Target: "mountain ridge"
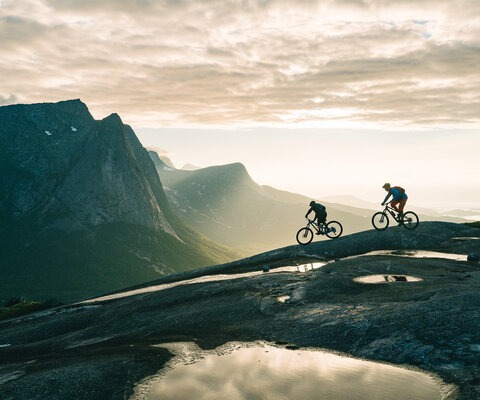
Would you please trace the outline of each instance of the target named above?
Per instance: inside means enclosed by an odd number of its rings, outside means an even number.
[[[0,299],[10,296],[58,297],[62,299],[82,298],[93,293],[143,281],[166,274],[238,257],[236,253],[207,239],[182,222],[171,210],[153,162],[130,126],[124,124],[118,114],[114,113],[100,120],[95,120],[80,99],[55,103],[46,103],[0,107],[0,168],[2,183],[0,187],[0,239],[3,249],[0,260],[5,267],[0,271],[0,277],[4,283],[0,291]]]
[[[351,196],[346,196],[355,199],[362,205],[372,208],[361,208],[345,204],[333,203],[326,201],[329,197],[314,199],[303,195],[258,184],[252,179],[244,165],[240,163],[233,163],[208,167],[190,171],[167,168],[157,155],[150,152],[150,156],[159,160],[156,164],[157,171],[165,187],[166,194],[172,205],[172,209],[185,221],[210,238],[229,247],[236,247],[246,255],[250,255],[295,242],[295,233],[306,224],[304,216],[308,209],[311,200],[318,200],[327,207],[327,220],[338,220],[344,227],[344,235],[371,229],[371,218],[374,213],[381,210],[379,206]],[[421,220],[432,220],[441,218],[435,215],[420,214]],[[463,219],[441,216],[442,220],[454,222],[464,222]]]

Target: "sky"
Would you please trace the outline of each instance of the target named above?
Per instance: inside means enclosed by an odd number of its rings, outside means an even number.
[[[318,198],[335,194],[352,194],[373,201],[383,198],[382,184],[388,182],[406,187],[412,203],[449,208],[480,207],[480,181],[477,162],[480,145],[480,0],[439,1],[435,0],[208,0],[0,0],[0,105],[45,102],[80,98],[98,120],[114,112],[135,130],[143,144],[168,155],[178,168],[187,162],[201,167],[242,161],[256,182]]]

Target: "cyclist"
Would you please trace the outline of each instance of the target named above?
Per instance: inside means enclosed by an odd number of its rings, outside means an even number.
[[[320,228],[326,221],[327,216],[326,207],[319,203],[314,202],[316,201],[311,201],[309,205],[310,205],[310,207],[304,218],[308,218],[308,216],[312,211],[315,212],[315,218],[317,221],[318,226],[318,230],[316,233],[317,235],[321,234],[321,232]]]
[[[408,198],[405,191],[402,187],[398,186],[391,187],[390,183],[386,183],[382,186],[388,193],[382,203],[382,207],[392,195],[391,207],[395,209],[399,214],[399,220],[401,221],[403,217],[403,211]],[[397,207],[398,204],[398,209]]]

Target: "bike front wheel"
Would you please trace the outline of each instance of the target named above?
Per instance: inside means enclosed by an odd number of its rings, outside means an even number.
[[[389,225],[389,220],[387,215],[383,212],[378,212],[373,215],[372,220],[372,224],[375,229],[381,231],[386,229]]]
[[[333,239],[336,238],[340,237],[343,231],[343,226],[337,221],[330,221],[326,226],[326,236]]]
[[[296,238],[298,243],[302,245],[306,245],[310,243],[313,239],[314,235],[313,231],[309,228],[305,227],[300,229],[297,233]]]
[[[411,230],[415,229],[418,226],[419,222],[419,218],[417,214],[411,211],[409,211],[404,213],[402,223],[405,228]]]

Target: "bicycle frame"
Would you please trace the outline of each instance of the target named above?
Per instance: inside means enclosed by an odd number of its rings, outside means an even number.
[[[379,230],[383,230],[387,228],[389,224],[389,216],[400,225],[403,225],[406,229],[410,230],[414,229],[418,226],[419,220],[418,215],[411,211],[406,211],[401,214],[395,208],[391,207],[390,202],[383,205],[385,206],[383,210],[375,213],[372,217],[372,223],[375,229]]]
[[[386,215],[390,214],[394,219],[394,220],[398,222],[399,220],[398,218],[399,212],[389,205],[391,203],[386,203],[383,212]]]
[[[313,226],[313,227],[317,233],[320,230],[321,233],[324,234],[326,229],[325,230],[326,223],[321,223],[321,226],[319,226],[315,220],[307,218],[308,221],[307,226],[308,227]]]
[[[340,237],[343,231],[343,228],[340,222],[336,221],[323,222],[317,223],[316,219],[311,219],[307,217],[307,225],[298,230],[296,237],[298,243],[302,245],[308,244],[313,240],[315,233],[321,235],[325,235],[330,238],[334,239]]]

